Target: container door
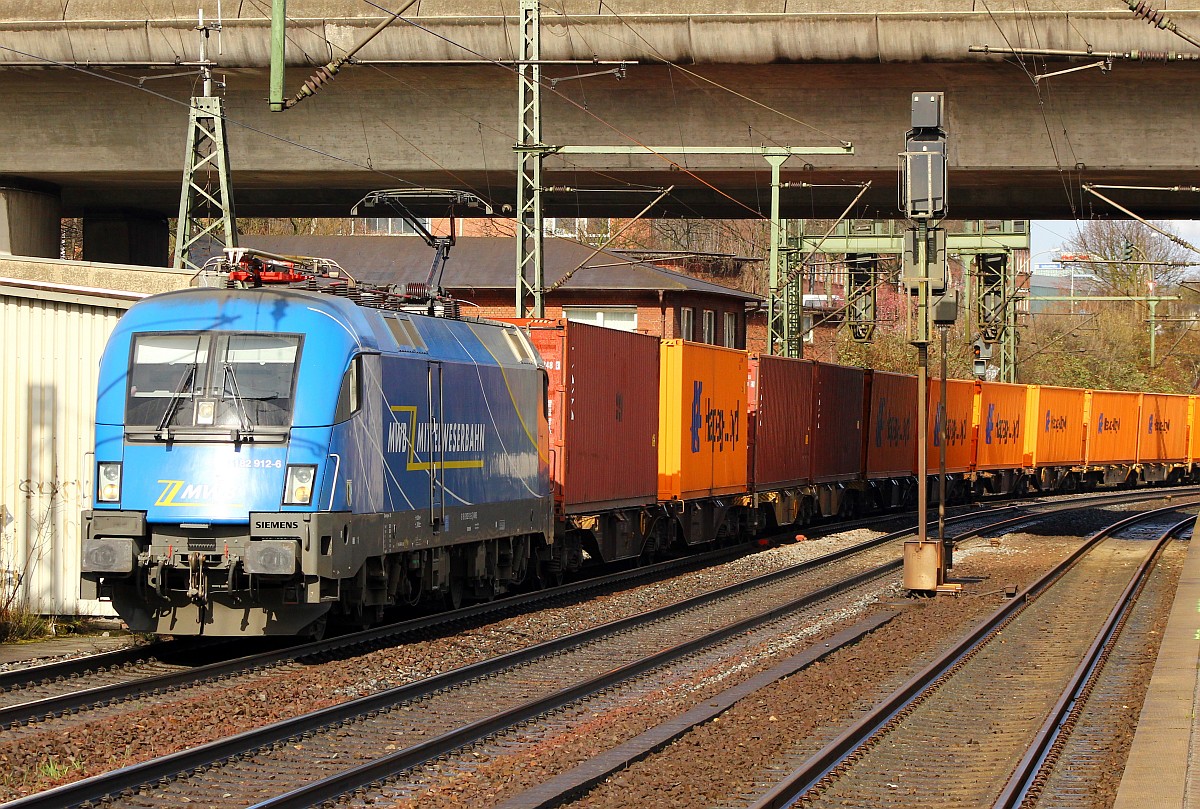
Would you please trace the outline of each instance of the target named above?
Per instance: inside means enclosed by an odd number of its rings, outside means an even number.
[[[439,531],[445,522],[445,485],[444,481],[445,455],[444,439],[441,427],[444,420],[443,397],[443,370],[440,362],[428,362],[428,422],[430,440],[428,450],[430,526]]]

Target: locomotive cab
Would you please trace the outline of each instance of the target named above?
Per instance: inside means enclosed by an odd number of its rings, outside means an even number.
[[[84,515],[82,595],[110,599],[130,629],[168,634],[318,634],[329,612],[363,624],[380,617],[384,608],[447,595],[457,585],[502,592],[507,581],[495,560],[530,559],[537,544],[551,540],[548,470],[539,453],[537,430],[543,372],[532,351],[527,362],[499,350],[509,338],[503,326],[381,312],[319,292],[275,288],[248,290],[191,289],[148,298],[123,317],[104,352],[97,403],[95,507]]]

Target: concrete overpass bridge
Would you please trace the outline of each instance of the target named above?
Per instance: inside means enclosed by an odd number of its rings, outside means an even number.
[[[1081,192],[1082,182],[1200,186],[1200,62],[1115,61],[1110,71],[1084,70],[1034,82],[1033,76],[1073,66],[1065,62],[967,54],[973,44],[1097,51],[1189,51],[1187,43],[1136,18],[1120,0],[1028,0],[1019,12],[974,0],[699,0],[670,9],[653,0],[563,0],[543,10],[543,60],[629,60],[624,76],[574,77],[608,68],[575,64],[544,67],[545,77],[562,80],[544,94],[544,141],[558,145],[829,146],[852,141],[854,155],[793,157],[783,167],[784,181],[815,185],[784,190],[784,216],[833,217],[856,193],[838,184],[874,182],[856,217],[894,216],[896,166],[914,90],[945,91],[950,135],[951,213],[957,218],[1066,218],[1111,212]],[[223,1],[223,32],[210,40],[210,56],[224,78],[235,196],[240,216],[339,216],[369,189],[409,185],[469,188],[499,206],[514,201],[517,81],[511,68],[485,62],[512,60],[519,41],[517,1],[425,0],[376,39],[325,90],[286,113],[268,113],[269,2]],[[162,218],[177,211],[189,98],[196,92],[196,4],[215,19],[217,0],[116,0],[108,2],[29,0],[0,13],[0,182],[12,188],[0,217],[0,240],[31,228],[58,244],[45,225],[61,215],[80,216],[124,233],[162,232]],[[686,155],[671,162],[651,155],[560,155],[547,158],[545,185],[582,189],[548,195],[548,216],[630,215],[653,197],[630,191],[676,185],[656,215],[737,217],[766,214],[770,172],[761,155]],[[313,69],[353,46],[382,18],[377,8],[344,0],[290,0],[287,89],[293,93]],[[1146,216],[1192,218],[1197,195],[1123,191],[1120,200]],[[1157,0],[1181,29],[1200,34],[1200,1]]]

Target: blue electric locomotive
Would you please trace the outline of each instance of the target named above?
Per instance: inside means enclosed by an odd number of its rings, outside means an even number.
[[[553,513],[548,470],[543,366],[524,335],[515,326],[369,307],[325,292],[267,286],[253,289],[191,289],[154,296],[133,306],[118,324],[103,354],[96,414],[96,482],[93,510],[84,514],[83,597],[108,598],[133,630],[182,635],[319,634],[330,616],[368,624],[390,606],[495,595],[523,582],[553,557]]]

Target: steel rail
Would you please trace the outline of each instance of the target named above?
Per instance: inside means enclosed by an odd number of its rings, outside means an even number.
[[[598,576],[531,593],[521,594],[464,608],[458,611],[414,619],[322,641],[288,647],[292,653],[265,659],[260,655],[242,656],[231,662],[248,671],[307,656],[319,655],[385,643],[397,636],[446,624],[475,620],[490,614],[502,615],[548,599],[560,599],[626,582],[702,567],[753,552],[752,544],[747,544]],[[205,648],[206,638],[187,638],[118,650],[0,672],[0,692],[88,675],[139,663],[168,654],[189,654]],[[16,706],[0,709],[0,728],[78,710],[90,704],[101,705],[151,692],[175,689],[187,684],[184,673],[167,679],[141,678],[121,686],[105,686],[27,703],[27,712]],[[817,536],[902,518],[906,515],[874,516],[846,522],[817,524],[811,531]],[[198,683],[228,675],[239,668],[220,663],[192,669]],[[1088,498],[1100,501],[1131,496],[1108,493]],[[1136,494],[1141,498],[1162,496],[1143,491]],[[995,510],[1019,507],[1011,503],[999,506]],[[796,529],[790,526],[777,534],[787,534]],[[960,516],[977,516],[981,510]],[[209,639],[209,650],[218,639]]]
[[[5,809],[43,809],[95,802],[145,784],[168,779],[308,733],[351,720],[361,715],[382,710],[396,703],[415,700],[432,693],[586,643],[590,641],[693,609],[721,597],[728,597],[802,573],[911,535],[912,529],[894,532],[785,568],[677,602],[643,614],[631,616],[455,669],[435,676],[201,745],[22,798],[5,805]],[[900,567],[901,557],[860,575],[877,576]],[[981,519],[983,511],[952,517],[953,522]],[[970,530],[964,536],[989,529],[987,525]],[[411,623],[425,625],[444,615]],[[995,510],[1006,511],[1017,507],[1007,504]],[[1035,520],[1041,514],[1029,514],[1023,520]],[[373,630],[361,634],[374,635],[384,630]]]
[[[0,673],[0,693],[23,686],[33,685],[122,667],[131,664],[148,662],[167,654],[186,653],[193,650],[183,647],[174,647],[180,641],[163,641],[140,646],[136,646],[92,654],[65,660],[11,669]]]
[[[542,643],[406,685],[196,747],[25,797],[5,807],[55,807],[96,801],[143,784],[169,778],[385,707],[394,702],[414,699],[437,690],[585,642],[606,633],[617,632],[635,624],[685,611],[716,597],[732,595],[813,569],[913,534],[909,527],[771,573],[765,574],[637,616],[633,616]],[[248,661],[254,668],[346,648],[369,645],[400,634],[463,621],[507,606],[514,606],[552,598],[574,588],[589,588],[626,580],[628,571],[561,587],[367,631],[337,639],[211,665],[188,672],[140,681],[126,687],[139,693],[170,688],[166,682],[202,671],[204,681],[247,670]],[[1036,511],[974,528],[959,536],[957,540],[993,529],[1031,521],[1047,514],[1095,506],[1094,500],[1116,503],[1160,498],[1171,494],[1141,492],[1032,504]],[[947,523],[977,520],[998,511],[1016,510],[1020,506],[1007,504],[994,509],[954,516]],[[667,562],[638,569],[643,574],[679,563]],[[53,712],[62,713],[74,694],[55,704]],[[40,717],[50,701],[46,700],[17,707],[38,707]],[[902,563],[899,559],[882,566],[893,570]],[[106,701],[115,701],[118,689],[106,694]]]
[[[51,718],[91,706],[97,707],[147,694],[174,690],[302,659],[394,644],[415,633],[476,621],[487,616],[509,614],[543,601],[567,598],[610,586],[710,564],[717,560],[729,560],[751,551],[748,546],[663,562],[475,605],[451,612],[439,613],[316,642],[287,646],[280,650],[243,656],[174,672],[96,687],[0,708],[0,728]],[[108,658],[112,653],[17,670],[5,675],[18,685],[33,685],[125,662],[120,658]]]
[[[159,693],[202,684],[241,673],[254,671],[306,658],[396,643],[415,633],[526,609],[531,605],[549,600],[565,598],[644,578],[707,566],[717,560],[729,560],[751,552],[748,545],[650,565],[472,606],[448,613],[441,613],[322,641],[286,647],[280,650],[239,657],[178,671],[75,691],[65,694],[0,708],[0,728],[30,723],[91,707],[99,707],[151,693]],[[910,534],[912,530],[906,528],[810,561],[814,564],[825,564]],[[38,681],[52,680],[62,675],[50,666],[38,674]],[[978,511],[956,517],[956,521],[979,518],[984,512]],[[1014,505],[1004,505],[995,510],[1016,509]],[[802,572],[805,567],[780,571]],[[82,664],[67,661],[73,668]]]
[[[659,651],[585,681],[580,682],[428,740],[253,805],[252,809],[304,809],[320,802],[334,799],[362,786],[391,776],[521,723],[564,708],[581,699],[679,660],[737,635],[756,629],[789,613],[836,596],[898,568],[903,560],[896,560],[860,573],[704,635]]]
[[[958,643],[893,692],[831,742],[786,776],[752,805],[749,809],[781,809],[796,802],[849,758],[851,754],[882,732],[893,718],[933,689],[993,637],[1034,599],[1054,584],[1080,559],[1111,534],[1123,528],[1165,513],[1198,504],[1192,502],[1185,504],[1175,504],[1126,517],[1095,533],[1050,571],[1032,583],[979,624]]]
[[[254,804],[250,809],[300,809],[335,799],[428,761],[448,755],[457,749],[524,722],[565,707],[572,702],[680,658],[739,633],[746,632],[785,614],[835,596],[859,585],[899,569],[903,563],[902,557],[861,572],[842,581],[800,597],[760,615],[750,617],[705,636],[679,645],[594,678],[423,742],[314,782],[282,795]],[[1019,515],[973,528],[955,537],[954,541],[1036,520],[1046,513]],[[874,547],[912,535],[912,530],[885,535],[801,565],[840,559],[861,551],[866,546]],[[985,516],[980,513],[958,516],[956,523]],[[760,578],[778,579],[783,570]],[[1085,507],[1072,504],[1066,511]],[[1050,515],[1063,509],[1048,508]],[[697,598],[724,592],[720,590]]]
[[[993,805],[995,809],[1011,809],[1022,805],[1035,785],[1035,781],[1051,763],[1049,758],[1063,738],[1063,732],[1071,718],[1078,715],[1088,692],[1094,683],[1117,640],[1129,614],[1166,545],[1182,530],[1196,521],[1194,516],[1183,520],[1170,527],[1156,540],[1155,547],[1140,564],[1130,582],[1117,601],[1046,720]]]

